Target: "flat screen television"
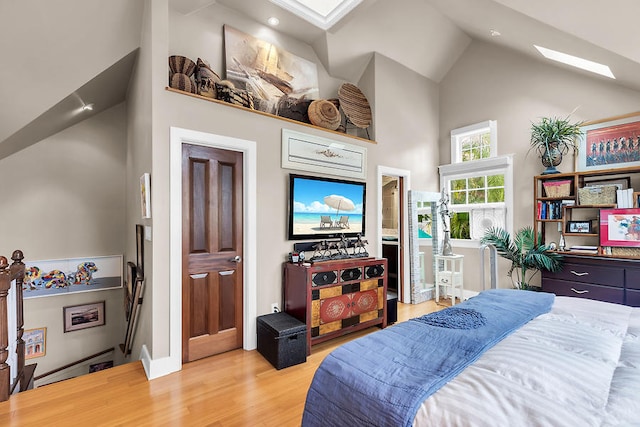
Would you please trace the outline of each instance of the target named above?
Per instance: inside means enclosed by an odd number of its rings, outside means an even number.
[[[347,237],[354,237],[360,234],[364,236],[365,228],[365,217],[366,183],[348,180],[290,174],[289,190],[288,233],[288,240],[304,240],[334,238],[339,237],[343,234]]]

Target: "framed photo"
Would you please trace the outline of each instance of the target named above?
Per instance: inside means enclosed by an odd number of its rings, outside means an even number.
[[[46,326],[41,328],[29,329],[24,331],[23,335],[23,339],[25,343],[25,359],[31,359],[45,356],[46,352]]]
[[[566,230],[567,233],[581,233],[590,234],[593,232],[592,227],[592,222],[589,220],[585,220],[583,221],[567,221],[567,225]]]
[[[102,362],[101,362],[89,365],[89,373],[97,372],[103,370],[108,369],[113,367],[113,360]]]
[[[604,179],[599,179],[591,181],[585,180],[584,187],[596,187],[613,185],[617,187],[618,190],[628,189],[630,186],[630,177],[624,177],[620,178]]]
[[[150,183],[150,173],[144,173],[140,178],[140,186],[141,208],[141,215],[143,219],[147,219],[151,218]]]
[[[362,179],[366,179],[367,152],[366,148],[329,139],[286,129],[282,129],[282,168],[301,170]]]
[[[604,169],[611,169],[636,166],[640,166],[640,111],[625,115],[586,123],[582,127],[582,134],[579,141],[579,148],[576,166],[576,171],[586,171]]]
[[[600,246],[629,247],[640,247],[640,208],[628,208],[624,209],[600,209]]]
[[[105,325],[105,301],[101,301],[92,303],[81,305],[63,307],[63,317],[64,333],[70,332],[83,329]]]

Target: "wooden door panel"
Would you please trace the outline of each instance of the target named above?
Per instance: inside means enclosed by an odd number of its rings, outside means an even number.
[[[242,258],[242,153],[184,144],[183,150],[183,361],[187,362],[242,346],[242,335],[243,279],[241,263],[233,261],[237,257]]]
[[[219,291],[220,295],[219,299],[219,318],[220,330],[224,330],[231,329],[236,327],[236,306],[234,302],[238,297],[236,293],[237,289],[235,285],[237,278],[235,272],[236,271],[229,270],[220,272],[219,281]]]

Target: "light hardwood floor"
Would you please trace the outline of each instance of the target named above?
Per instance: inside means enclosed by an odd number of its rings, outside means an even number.
[[[148,382],[139,361],[28,391],[11,397],[9,401],[0,403],[0,426],[299,426],[307,391],[316,369],[327,354],[342,343],[380,329],[374,327],[348,335],[312,347],[312,353],[305,363],[277,370],[256,351],[237,350],[184,365],[181,371]],[[432,301],[416,305],[398,304],[398,322],[445,307]]]

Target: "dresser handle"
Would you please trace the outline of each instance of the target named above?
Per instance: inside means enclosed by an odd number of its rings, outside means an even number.
[[[584,294],[589,292],[589,290],[576,290],[575,288],[571,288],[572,291],[578,294]]]
[[[201,279],[207,277],[208,273],[202,273],[200,274],[192,274],[189,276],[193,279]]]
[[[585,276],[589,274],[590,273],[586,272],[579,273],[572,270],[571,269],[571,273],[577,276]]]

